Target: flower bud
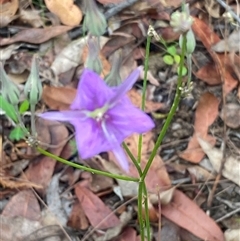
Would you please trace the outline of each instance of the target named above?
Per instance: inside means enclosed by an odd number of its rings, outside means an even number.
[[[91,35],[95,36],[99,36],[103,35],[106,30],[107,26],[107,22],[105,18],[105,17],[101,11],[99,11],[98,7],[95,1],[96,0],[86,0],[84,1],[85,5],[85,16],[83,26],[84,30],[88,30]]]
[[[189,14],[188,4],[186,4],[185,9],[186,7],[186,11],[185,12],[181,12],[177,11],[172,14],[171,17],[170,24],[173,28],[174,33],[175,32],[178,32],[183,33],[189,30],[190,29],[193,22],[193,20],[191,16]]]
[[[113,61],[110,73],[106,76],[105,81],[108,85],[109,86],[117,86],[121,84],[122,83],[120,75],[120,69],[122,61],[122,55],[121,50],[116,50],[113,57]]]
[[[196,45],[196,40],[193,32],[191,28],[188,32],[187,30],[186,37],[186,53],[188,54],[192,54],[194,52]],[[182,49],[182,47],[183,37],[181,33],[179,40],[179,44]]]
[[[30,74],[25,84],[24,91],[25,96],[29,101],[31,105],[36,105],[40,99],[42,94],[42,85],[39,76],[39,71],[37,59],[36,55],[33,56],[33,57]]]
[[[0,73],[1,77],[0,80],[2,87],[1,85],[1,90],[3,98],[7,100],[8,102],[14,106],[17,106],[19,102],[20,93],[18,88],[14,82],[12,82],[6,73],[3,66],[2,62],[0,60]]]
[[[99,74],[102,72],[102,65],[101,61],[99,57],[100,48],[98,38],[93,37],[89,37],[88,40],[88,56],[85,63],[85,67]]]

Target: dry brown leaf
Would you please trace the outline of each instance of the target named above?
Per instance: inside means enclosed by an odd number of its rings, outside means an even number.
[[[32,190],[23,190],[14,195],[10,200],[5,207],[2,212],[2,215],[10,217],[15,217],[20,216],[28,219],[38,221],[41,216],[40,207],[37,199]]]
[[[84,187],[79,184],[78,183],[75,187],[75,192],[78,199],[82,206],[86,216],[87,216],[89,221],[93,227],[100,229],[106,229],[117,226],[120,222],[116,215],[106,206],[98,196],[93,193],[88,189]]]
[[[14,16],[18,9],[19,5],[19,1],[17,0],[10,0],[12,1],[2,2],[0,4],[0,27],[4,27],[8,25],[10,22],[16,18],[16,16]]]
[[[79,25],[82,19],[82,13],[78,6],[74,4],[73,0],[60,0],[62,1],[56,0],[45,0],[45,3],[50,12],[51,12],[57,15],[62,23],[68,26],[75,26]]]
[[[128,95],[130,99],[134,106],[141,108],[142,98],[141,94],[135,89],[131,89],[128,93]],[[150,113],[156,111],[165,107],[166,106],[162,103],[161,103],[150,101],[147,100],[145,103],[145,107],[144,111],[147,113]]]
[[[221,78],[219,73],[214,63],[209,63],[201,68],[195,73],[196,77],[210,85],[217,85],[221,84]]]
[[[227,156],[226,159],[222,173],[223,176],[228,179],[240,186],[240,161],[239,157]],[[219,149],[215,148],[207,141],[199,137],[198,138],[199,144],[200,144],[203,150],[207,155],[213,167],[216,172],[219,172],[221,164],[223,160],[223,152]]]
[[[68,221],[67,226],[74,228],[76,230],[85,230],[89,227],[89,223],[84,213],[84,211],[79,201],[75,201],[75,204],[74,202],[73,207]]]
[[[35,160],[31,162],[28,168],[22,178],[25,178],[30,181],[43,186],[43,187],[44,192],[47,186],[48,186],[53,174],[56,162],[56,161],[51,158],[47,156],[40,156],[35,159]],[[47,120],[41,119],[42,125],[41,135],[44,137],[46,135],[50,135],[50,141],[46,143],[46,142],[43,144],[48,145],[54,145],[54,147],[51,147],[47,150],[51,153],[57,156],[60,156],[63,148],[67,140],[68,136],[68,132],[65,126],[61,123]]]
[[[16,189],[25,188],[31,188],[42,189],[42,186],[25,180],[11,180],[11,177],[5,177],[1,176],[1,173],[0,175],[0,185],[4,188]]]
[[[176,189],[173,197],[173,201],[167,205],[163,205],[161,211],[163,216],[164,216],[181,227],[187,230],[198,237],[202,240],[215,241],[225,241],[223,234],[221,230],[218,226],[213,219],[212,219],[201,209],[191,200],[184,194]]]
[[[77,91],[76,89],[63,87],[45,86],[44,85],[43,91],[42,98],[44,102],[50,109],[57,110],[67,110],[73,101],[76,95]]]
[[[127,227],[124,231],[116,241],[137,241],[137,237],[136,230],[130,227]]]
[[[229,93],[230,91],[236,87],[238,82],[237,79],[233,78],[230,70],[233,70],[231,66],[231,62],[229,56],[224,54],[217,53],[212,50],[212,45],[213,45],[220,41],[220,39],[217,34],[214,33],[211,28],[207,25],[201,20],[197,18],[194,18],[194,22],[193,23],[192,28],[196,37],[200,39],[212,57],[215,63],[220,76],[222,77],[224,81],[223,90],[225,95]]]
[[[208,134],[208,129],[210,125],[214,122],[218,115],[218,111],[219,101],[214,95],[208,92],[203,94],[200,98],[195,114],[195,120],[194,127],[195,131],[190,141],[189,141],[187,149],[180,154],[179,156],[184,159],[191,162],[195,163],[199,163],[201,161],[205,154],[198,143],[197,136],[201,136],[209,141],[214,144],[215,142],[215,138],[209,135]]]
[[[72,27],[70,26],[52,26],[54,27],[38,28],[32,28],[23,30],[18,33],[12,37],[10,38],[1,38],[0,36],[0,46],[8,45],[13,43],[20,42],[24,42],[36,44],[39,44],[49,40],[50,39],[62,34],[72,29]]]

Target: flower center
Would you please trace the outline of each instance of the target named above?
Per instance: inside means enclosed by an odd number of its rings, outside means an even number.
[[[104,105],[103,107],[95,109],[95,110],[90,112],[90,110],[87,114],[88,116],[92,118],[97,120],[98,121],[102,121],[104,118],[104,116],[108,109],[108,105]]]

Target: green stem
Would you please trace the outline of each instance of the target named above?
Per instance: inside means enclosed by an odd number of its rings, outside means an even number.
[[[37,147],[38,152],[39,152],[44,155],[54,159],[60,162],[69,166],[71,166],[75,168],[90,172],[94,174],[104,175],[105,176],[117,179],[128,181],[139,182],[139,179],[137,178],[130,177],[119,175],[114,174],[106,172],[91,168],[80,165],[66,160],[55,155],[39,147]]]
[[[146,53],[144,65],[144,78],[143,85],[142,100],[141,109],[144,111],[146,99],[146,95],[147,79],[147,75],[149,63],[150,46],[151,40],[151,36],[148,36],[147,39],[146,49]],[[141,162],[142,146],[142,134],[139,135],[138,148],[138,157],[137,159],[139,163]]]
[[[142,175],[142,171],[140,166],[138,162],[133,155],[126,144],[123,142],[123,146],[128,155],[134,164],[137,169],[137,170],[139,174],[140,177]]]
[[[155,156],[156,156],[158,148],[159,148],[166,133],[179,104],[181,97],[181,93],[182,81],[183,77],[182,75],[184,64],[184,60],[186,49],[186,37],[187,36],[183,35],[183,41],[181,54],[180,67],[180,73],[178,77],[178,80],[176,92],[173,104],[171,108],[165,123],[162,129],[151,154],[141,177],[142,180],[145,180],[146,176],[153,161]]]
[[[144,204],[146,219],[145,217],[146,226],[147,236],[147,240],[151,241],[149,240],[151,240],[150,225],[149,215],[148,200],[148,194],[145,182],[143,182],[143,188],[144,200]]]
[[[140,227],[140,231],[141,241],[144,241],[145,239],[145,234],[144,230],[145,224],[144,226],[143,211],[142,207],[143,201],[143,194],[142,196],[143,190],[143,185],[141,185],[144,181],[141,180],[139,183],[138,194],[138,218]]]

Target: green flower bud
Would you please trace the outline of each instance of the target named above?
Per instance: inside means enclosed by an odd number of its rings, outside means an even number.
[[[189,30],[190,29],[193,22],[193,20],[191,16],[189,14],[189,8],[187,3],[185,6],[185,12],[181,12],[177,11],[172,14],[171,17],[170,24],[173,28],[174,33],[175,32],[178,32],[183,33]]]
[[[188,32],[187,30],[186,37],[186,53],[188,54],[192,54],[194,52],[196,45],[196,40],[193,32],[191,28]],[[179,44],[182,49],[182,47],[183,37],[181,33],[179,40]]]
[[[85,5],[85,11],[86,9],[85,16],[83,26],[84,31],[85,29],[88,30],[91,35],[95,36],[99,36],[103,35],[106,30],[107,26],[107,22],[104,15],[103,14],[98,8],[96,3],[95,0],[86,0],[84,1]]]
[[[122,54],[121,50],[116,50],[113,57],[113,61],[110,73],[106,76],[105,80],[109,87],[110,86],[117,86],[121,84],[122,82],[120,75],[120,71],[122,60]]]
[[[97,38],[93,37],[89,37],[88,40],[88,55],[87,59],[85,63],[85,67],[92,70],[97,73],[100,74],[102,71],[102,65],[101,61],[99,57],[100,48],[99,44],[98,37]]]
[[[3,98],[7,100],[8,102],[14,106],[17,106],[19,102],[20,93],[18,88],[16,84],[10,80],[10,79],[6,73],[3,66],[2,62],[0,60],[0,74],[1,90]]]
[[[36,55],[33,56],[33,57],[30,74],[25,84],[24,91],[25,96],[29,101],[31,105],[36,105],[40,99],[42,94],[42,85],[39,76],[39,71],[37,59]]]

